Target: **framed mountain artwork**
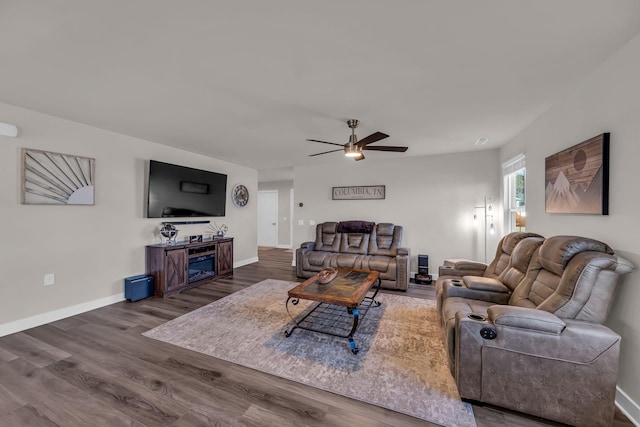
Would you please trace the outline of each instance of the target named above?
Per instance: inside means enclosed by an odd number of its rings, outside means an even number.
[[[550,156],[545,159],[545,213],[589,214],[608,215],[609,177],[609,163],[610,133],[604,133],[595,137]]]

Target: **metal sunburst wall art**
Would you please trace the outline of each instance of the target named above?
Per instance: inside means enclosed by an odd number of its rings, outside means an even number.
[[[22,149],[22,204],[80,205],[94,205],[95,159],[91,158],[30,149]]]

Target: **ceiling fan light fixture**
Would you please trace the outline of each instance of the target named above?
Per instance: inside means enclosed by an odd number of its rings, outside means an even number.
[[[361,148],[359,149],[357,145],[350,142],[350,143],[345,146],[345,156],[350,157],[358,157],[362,155]]]

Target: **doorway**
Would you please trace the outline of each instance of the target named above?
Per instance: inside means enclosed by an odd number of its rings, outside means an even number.
[[[265,190],[263,191],[258,191],[258,198],[257,203],[258,213],[257,242],[259,246],[278,247],[278,220],[279,216],[278,209],[278,190]]]

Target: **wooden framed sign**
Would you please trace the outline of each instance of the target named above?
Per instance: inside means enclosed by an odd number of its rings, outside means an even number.
[[[362,200],[381,199],[385,199],[385,185],[378,185],[374,186],[359,186],[337,187],[332,187],[332,200]]]

